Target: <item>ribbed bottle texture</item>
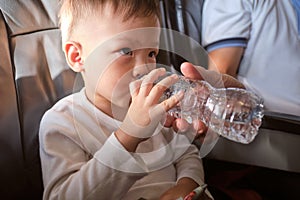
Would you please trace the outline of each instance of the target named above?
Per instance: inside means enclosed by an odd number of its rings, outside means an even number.
[[[234,88],[213,88],[208,82],[200,80],[190,80],[180,75],[180,80],[172,86],[166,90],[162,98],[165,99],[170,97],[180,91],[184,91],[184,97],[180,103],[174,108],[169,111],[170,114],[176,117],[184,118],[190,123],[194,120],[202,120],[208,127],[210,129],[219,135],[236,142],[247,144],[253,141],[253,140],[257,134],[263,118],[263,100],[259,96],[252,92],[244,89]]]

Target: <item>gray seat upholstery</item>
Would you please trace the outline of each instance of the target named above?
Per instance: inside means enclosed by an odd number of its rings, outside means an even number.
[[[58,1],[39,0],[29,1],[25,0],[15,1],[12,0],[8,1],[0,1],[0,86],[0,174],[0,195],[2,199],[41,199],[43,190],[39,153],[38,136],[39,122],[44,112],[48,109],[60,98],[72,92],[74,88],[75,74],[69,70],[61,49],[60,36],[60,31],[58,30],[57,17]]]
[[[161,9],[162,17],[162,27],[168,30],[162,31],[160,57],[159,55],[158,62],[169,66],[171,66],[178,71],[182,62],[188,61],[200,66],[207,67],[207,54],[200,44],[201,44],[201,33],[202,18],[201,14],[202,12],[203,0],[160,0]]]

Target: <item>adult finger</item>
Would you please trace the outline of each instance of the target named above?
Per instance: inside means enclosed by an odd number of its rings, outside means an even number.
[[[208,70],[200,66],[196,66],[190,63],[186,62],[181,65],[181,71],[187,78],[199,80],[204,80],[211,84],[214,87],[218,88],[222,88],[226,87],[226,88],[230,87],[241,88],[245,88],[243,84],[232,76],[226,74],[222,74],[211,70]]]

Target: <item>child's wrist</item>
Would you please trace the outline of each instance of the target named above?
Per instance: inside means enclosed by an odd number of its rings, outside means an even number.
[[[139,143],[143,141],[143,139],[142,138],[138,138],[130,135],[126,133],[120,129],[115,132],[115,135],[118,140],[123,146],[127,151],[131,152],[135,152],[137,147]]]

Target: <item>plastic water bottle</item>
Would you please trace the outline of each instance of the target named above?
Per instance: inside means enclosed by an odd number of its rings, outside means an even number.
[[[190,80],[180,75],[180,80],[172,86],[166,90],[161,99],[165,99],[170,97],[180,91],[184,91],[184,96],[180,103],[174,108],[169,111],[170,114],[176,117],[185,119],[190,123],[194,120],[202,120],[207,126],[207,127],[219,135],[236,142],[247,144],[253,140],[257,134],[263,118],[263,99],[254,93],[245,89],[235,88],[213,88],[208,82],[201,80]]]

